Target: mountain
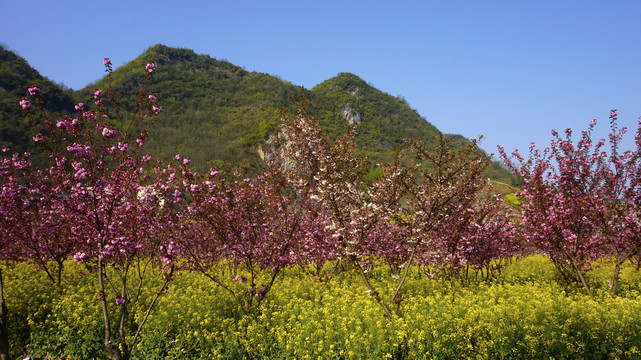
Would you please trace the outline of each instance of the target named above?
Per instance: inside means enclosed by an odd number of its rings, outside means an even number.
[[[311,89],[310,96],[313,112],[320,120],[321,126],[332,133],[337,134],[343,130],[346,122],[360,122],[359,132],[356,139],[362,152],[368,156],[374,164],[391,160],[394,155],[394,148],[406,146],[406,138],[417,140],[423,140],[427,148],[436,146],[438,137],[441,132],[411,107],[404,98],[382,92],[352,73],[342,73],[337,76],[325,81]],[[519,182],[496,161],[491,163],[487,171],[488,176],[497,181],[515,184]],[[470,140],[458,134],[447,134],[456,145]]]
[[[118,95],[121,110],[131,109],[145,74],[145,63],[154,62],[158,65],[148,88],[159,97],[163,110],[150,132],[149,151],[158,156],[167,159],[178,153],[189,158],[197,169],[204,170],[212,166],[228,170],[237,170],[248,175],[256,174],[265,168],[263,157],[270,138],[280,123],[281,109],[291,114],[295,113],[296,105],[291,96],[307,98],[311,111],[320,121],[322,127],[332,135],[338,135],[350,121],[360,124],[357,140],[360,150],[376,163],[391,159],[397,146],[405,146],[405,137],[425,140],[428,145],[435,144],[439,130],[423,118],[402,99],[378,90],[354,74],[342,73],[308,90],[267,74],[249,71],[225,61],[198,54],[191,50],[155,45],[135,59],[115,70],[111,78],[111,85]],[[28,82],[36,83],[42,88],[46,82],[44,97],[52,96],[61,101],[56,111],[74,108],[67,98],[69,94],[39,75],[25,61],[14,55],[13,61],[0,60],[0,69],[5,69],[5,63],[22,63],[20,76],[11,75],[18,73],[15,65],[0,73],[0,84],[7,84],[7,94],[1,98],[11,107],[11,116],[8,109],[0,108],[0,129],[10,127],[8,119],[21,119],[16,99],[25,93]],[[75,98],[86,103],[93,103],[91,96],[95,88],[106,89],[109,85],[107,77],[73,93]],[[15,145],[29,137],[22,126],[13,135],[0,139],[1,145],[12,139]],[[492,178],[504,182],[512,182],[511,175],[495,163]],[[458,141],[469,141],[458,135],[451,135]]]
[[[405,136],[415,140],[422,139],[427,141],[428,145],[434,145],[439,133],[438,129],[424,119],[403,100],[392,96],[373,87],[357,76],[350,73],[342,73],[337,76],[325,81],[311,89],[310,96],[313,111],[321,121],[321,125],[332,132],[336,133],[343,130],[345,123],[359,123],[359,132],[356,139],[362,151],[376,162],[391,160],[394,148],[405,146]]]
[[[112,86],[120,98],[122,109],[131,109],[136,100],[136,94],[145,76],[144,71],[146,62],[156,62],[157,68],[150,83],[149,89],[156,94],[164,109],[150,132],[149,151],[163,158],[169,158],[178,153],[190,158],[197,168],[206,169],[212,166],[228,169],[235,169],[247,174],[254,174],[264,169],[264,162],[258,154],[259,144],[266,139],[271,128],[278,125],[281,117],[280,112],[281,107],[294,107],[289,95],[304,90],[270,75],[245,70],[226,61],[214,59],[208,56],[195,54],[192,50],[172,48],[157,44],[132,61],[114,71],[112,77]],[[103,79],[77,92],[88,100],[94,88],[107,88],[107,79]]]
[[[19,104],[20,97],[25,96],[30,85],[37,84],[41,91],[47,108],[51,111],[57,113],[74,110],[73,93],[69,90],[63,90],[61,86],[44,77],[29,65],[26,60],[0,45],[0,147],[8,147],[14,152],[22,153],[26,151],[34,153],[39,151],[30,137],[32,136],[31,125],[25,116]]]

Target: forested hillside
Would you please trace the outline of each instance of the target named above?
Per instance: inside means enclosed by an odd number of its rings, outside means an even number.
[[[148,148],[153,154],[166,159],[179,153],[191,159],[195,168],[202,170],[212,167],[239,171],[248,175],[256,174],[265,169],[264,153],[269,151],[269,139],[279,126],[282,110],[294,115],[297,106],[294,98],[308,100],[310,112],[320,119],[321,126],[334,136],[343,131],[348,123],[360,123],[357,140],[362,152],[370,158],[373,164],[392,159],[395,147],[405,147],[405,137],[424,140],[429,147],[435,144],[439,130],[418,114],[404,99],[382,92],[354,74],[342,73],[308,90],[271,75],[249,71],[223,60],[197,54],[192,50],[155,45],[136,58],[113,72],[111,85],[119,96],[119,107],[125,118],[129,117],[143,77],[144,63],[153,62],[158,65],[148,89],[158,97],[163,110],[158,120],[151,130]],[[24,95],[29,84],[37,84],[41,89],[51,111],[57,113],[74,109],[72,98],[87,104],[93,104],[93,89],[110,87],[107,77],[74,92],[62,88],[39,74],[23,59],[3,48],[0,59],[0,145],[9,146],[16,151],[36,151],[28,141],[32,133],[18,104],[19,97]],[[511,183],[514,179],[495,162],[487,175],[496,180]],[[459,135],[452,135],[457,142],[468,141]]]
[[[0,146],[9,147],[12,151],[21,153],[26,151],[33,152],[38,152],[34,142],[29,139],[34,132],[18,103],[21,96],[26,96],[28,84],[37,84],[41,90],[48,109],[55,113],[73,110],[73,92],[65,89],[40,74],[28,64],[26,60],[12,52],[0,46]]]

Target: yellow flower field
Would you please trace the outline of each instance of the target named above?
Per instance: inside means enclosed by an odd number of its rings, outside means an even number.
[[[641,296],[638,291],[640,275],[634,268],[625,268],[622,290],[617,296],[609,295],[608,289],[596,287],[596,295],[589,297],[556,281],[551,263],[540,255],[524,259],[516,259],[504,269],[500,280],[464,284],[458,279],[430,279],[415,272],[407,284],[400,317],[384,318],[382,310],[366,291],[353,271],[342,272],[326,283],[316,282],[300,269],[289,269],[272,290],[260,308],[247,312],[233,302],[227,293],[205,277],[195,273],[184,273],[173,281],[169,290],[161,299],[145,327],[133,356],[138,359],[444,359],[459,358],[482,359],[527,358],[641,358]],[[10,314],[10,335],[16,359],[29,355],[36,359],[103,359],[102,332],[99,303],[92,287],[95,274],[79,275],[83,268],[69,261],[61,288],[51,287],[42,273],[34,272],[32,265],[24,264],[6,267],[6,296]],[[395,280],[381,268],[372,277],[385,296],[391,296]],[[597,285],[609,276],[607,265],[591,275]],[[144,306],[140,306],[132,317],[141,317]]]

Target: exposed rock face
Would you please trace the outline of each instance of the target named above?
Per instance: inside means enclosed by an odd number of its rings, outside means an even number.
[[[277,143],[279,142],[280,134],[279,132],[276,133],[272,132],[268,134],[268,139],[264,141],[265,142],[257,147],[257,152],[260,157],[265,163],[269,163],[275,160],[277,156],[282,155],[282,150],[278,148]]]
[[[354,124],[354,123],[358,124],[362,122],[362,118],[361,114],[357,112],[352,108],[350,104],[346,104],[341,110],[341,115],[345,121],[349,124]]]
[[[296,164],[290,159],[285,156],[285,149],[288,148],[288,144],[279,129],[278,131],[269,133],[268,139],[261,145],[257,146],[257,152],[261,159],[267,164],[280,160],[282,168],[286,170],[291,168]]]

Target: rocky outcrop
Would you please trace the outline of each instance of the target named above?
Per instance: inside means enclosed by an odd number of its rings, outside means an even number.
[[[352,108],[350,104],[346,104],[341,110],[341,115],[344,120],[349,124],[360,124],[362,120],[362,118],[361,114],[356,111]]]

